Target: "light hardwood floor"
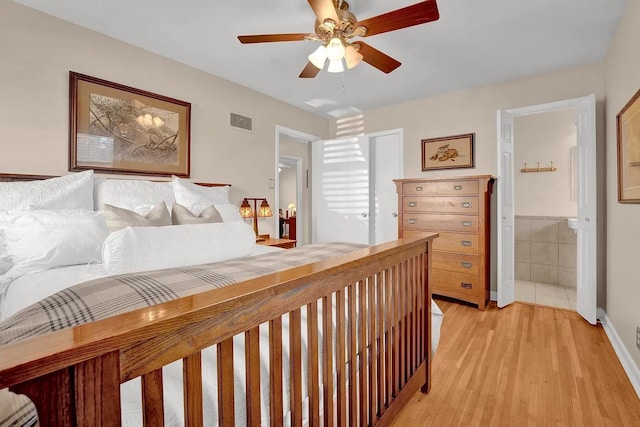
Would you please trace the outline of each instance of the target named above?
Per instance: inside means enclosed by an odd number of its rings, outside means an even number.
[[[441,332],[441,340],[433,362],[432,385],[430,395],[417,393],[402,411],[394,426],[630,426],[640,426],[640,401],[616,356],[601,325],[591,326],[573,311],[516,303],[499,310],[493,302],[484,313],[471,306],[436,299],[445,314]]]

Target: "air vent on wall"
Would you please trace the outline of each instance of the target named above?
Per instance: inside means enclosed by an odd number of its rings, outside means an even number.
[[[253,131],[252,118],[244,116],[234,113],[230,113],[230,125],[233,127],[249,131]]]

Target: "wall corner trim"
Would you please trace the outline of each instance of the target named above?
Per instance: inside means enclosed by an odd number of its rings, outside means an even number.
[[[639,398],[640,398],[640,369],[636,364],[631,355],[625,346],[606,313],[602,308],[598,308],[598,320],[601,324],[614,350]]]

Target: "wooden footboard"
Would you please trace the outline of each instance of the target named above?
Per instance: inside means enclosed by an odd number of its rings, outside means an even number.
[[[429,287],[430,245],[436,234],[426,234],[360,250],[354,253],[299,267],[91,323],[0,347],[0,387],[29,396],[36,406],[41,426],[102,425],[120,425],[120,383],[141,376],[144,423],[149,426],[164,425],[163,366],[182,358],[185,426],[203,426],[203,406],[217,405],[217,417],[221,426],[235,426],[234,362],[242,355],[246,362],[246,415],[248,425],[259,425],[266,414],[261,414],[261,400],[268,396],[270,425],[282,425],[285,417],[290,417],[292,426],[303,425],[303,413],[308,413],[309,426],[386,425],[418,389],[429,391],[431,347],[431,292]],[[217,345],[217,402],[204,402],[203,391],[202,349]],[[264,397],[260,377],[260,325],[267,323],[269,332],[269,376],[268,395]],[[244,355],[234,354],[233,336],[244,333]],[[288,323],[288,332],[283,327],[283,315]]]

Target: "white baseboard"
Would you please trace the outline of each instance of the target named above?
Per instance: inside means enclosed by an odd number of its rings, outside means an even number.
[[[631,356],[604,310],[600,308],[598,310],[598,319],[602,325],[605,332],[614,350],[639,398],[640,398],[640,370]]]
[[[497,299],[497,291],[491,291],[490,294],[490,300],[493,301],[497,301],[498,297]]]

